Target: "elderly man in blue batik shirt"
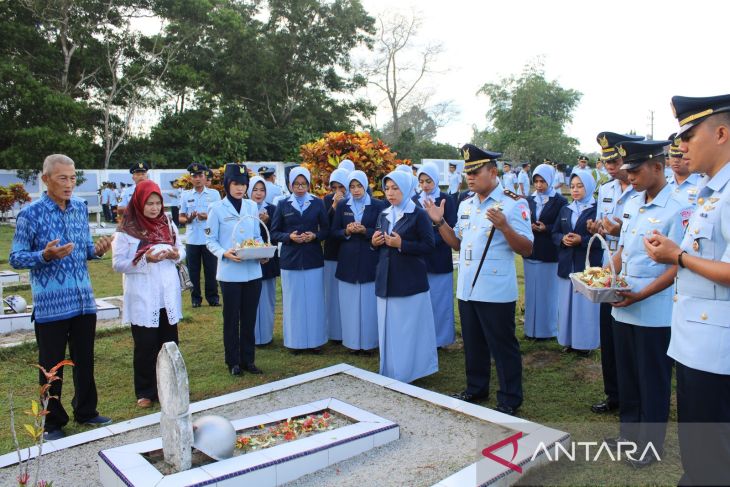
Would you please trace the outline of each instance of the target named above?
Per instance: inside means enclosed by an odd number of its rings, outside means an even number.
[[[72,403],[75,421],[82,424],[98,426],[110,423],[111,419],[99,415],[97,409],[97,393],[94,377],[94,345],[96,321],[96,306],[86,260],[100,258],[110,248],[111,238],[102,236],[94,245],[90,234],[87,209],[82,199],[71,197],[77,182],[74,161],[65,155],[55,154],[47,157],[44,162],[42,179],[48,191],[19,212],[9,260],[15,269],[29,268],[34,307],[33,318],[39,355],[38,363],[47,370],[65,358],[67,343],[73,363],[73,377],[75,393]],[[63,428],[70,419],[61,403],[61,381],[54,381],[49,393],[58,398],[49,401],[44,434],[47,441],[64,437]],[[45,383],[45,377],[40,373],[40,384]]]

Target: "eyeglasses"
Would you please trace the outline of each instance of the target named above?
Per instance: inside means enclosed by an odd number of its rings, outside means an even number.
[[[306,188],[308,185],[308,183],[304,182],[306,183],[293,183],[292,186],[295,187],[302,188]]]

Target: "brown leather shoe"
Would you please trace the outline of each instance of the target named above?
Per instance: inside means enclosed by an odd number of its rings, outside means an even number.
[[[142,408],[150,408],[152,405],[152,400],[151,400],[147,398],[141,398],[137,400],[137,407]]]

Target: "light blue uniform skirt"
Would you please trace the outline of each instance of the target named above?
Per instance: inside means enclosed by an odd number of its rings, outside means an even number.
[[[335,276],[337,265],[337,261],[324,260],[324,298],[327,327],[329,339],[334,340],[342,340],[342,329],[340,313],[338,286],[338,281]]]
[[[276,277],[270,279],[262,280],[262,287],[257,311],[257,315],[255,329],[255,344],[260,345],[267,344],[271,342],[273,338],[273,333],[275,314],[276,288]]]
[[[323,267],[305,270],[281,270],[283,313],[283,332],[284,344],[287,348],[298,349],[316,348],[326,343],[328,339],[325,321],[323,284]]]
[[[354,284],[338,280],[339,298],[341,302],[347,304],[340,309],[342,328],[342,344],[346,347],[353,350],[370,350],[378,347],[378,324],[377,305],[374,282]]]
[[[410,382],[438,371],[438,359],[432,309],[430,301],[430,295],[427,291],[412,296],[402,297],[377,298],[378,328],[380,355],[380,374],[404,382]]]
[[[580,350],[593,350],[598,348],[600,344],[600,305],[590,301],[582,295],[574,291],[570,279],[558,277],[558,298],[559,302],[558,323],[558,341],[561,345]]]
[[[524,259],[525,305],[524,328],[525,336],[536,338],[551,338],[557,336],[558,312],[558,278],[557,273],[558,263],[546,262]]]
[[[438,347],[442,347],[452,344],[455,340],[454,307],[453,272],[447,273],[428,273],[427,275],[430,291],[430,297],[432,306],[436,337],[436,343]]]

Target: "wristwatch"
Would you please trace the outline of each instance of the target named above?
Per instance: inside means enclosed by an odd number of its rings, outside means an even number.
[[[442,216],[442,218],[439,222],[434,224],[433,226],[436,228],[439,228],[446,223],[445,217],[444,219]]]

